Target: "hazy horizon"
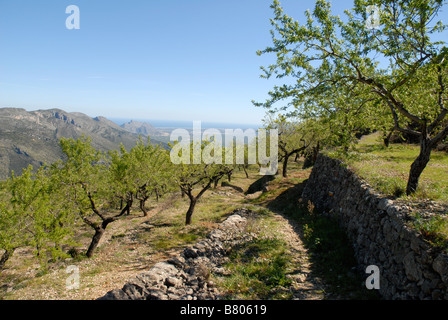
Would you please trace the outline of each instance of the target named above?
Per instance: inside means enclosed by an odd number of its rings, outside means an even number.
[[[181,120],[155,119],[149,119],[127,118],[106,118],[119,125],[133,121],[144,122],[148,123],[157,128],[189,128],[193,126],[193,121]],[[215,128],[220,129],[225,128],[230,129],[234,129],[241,128],[239,129],[253,128],[257,128],[262,126],[262,124],[238,123],[223,122],[201,121],[201,128]]]

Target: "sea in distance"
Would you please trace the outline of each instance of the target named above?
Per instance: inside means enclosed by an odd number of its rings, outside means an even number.
[[[166,129],[170,128],[175,129],[180,128],[189,129],[193,129],[193,121],[166,120],[144,119],[120,118],[110,118],[108,119],[121,126],[122,124],[130,122],[131,120],[136,121],[149,123],[156,128],[161,128]],[[201,128],[204,129],[216,128],[217,129],[243,129],[241,130],[252,129],[257,130],[262,127],[262,124],[242,124],[230,123],[208,122],[201,122]]]
[[[191,134],[193,127],[193,121],[164,120],[144,119],[118,118],[109,118],[109,119],[120,126],[131,121],[131,120],[150,124],[161,132],[163,132],[163,136],[157,135],[156,136],[159,141],[166,143],[173,142],[171,135],[172,132],[177,129],[185,129]],[[250,139],[251,133],[258,135],[258,129],[262,128],[262,125],[250,124],[223,123],[215,122],[204,122],[200,122],[201,131],[203,132],[208,129],[216,129],[221,132],[223,146],[235,140],[232,132],[228,135],[226,135],[225,129],[235,130],[239,129],[243,131],[243,135],[248,134],[248,136],[244,136],[244,144],[251,143]]]

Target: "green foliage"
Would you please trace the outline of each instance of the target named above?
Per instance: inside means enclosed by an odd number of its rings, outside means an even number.
[[[350,167],[363,179],[364,179],[376,190],[387,196],[398,197],[410,200],[419,200],[448,201],[448,177],[445,173],[448,162],[448,158],[445,152],[432,151],[431,162],[421,176],[421,181],[417,190],[412,196],[406,196],[406,181],[407,177],[406,173],[413,160],[419,153],[417,146],[406,144],[392,144],[387,148],[382,145],[379,139],[381,133],[376,133],[362,138],[353,150],[349,153],[349,157],[334,153],[329,155],[338,158],[349,163]]]
[[[37,173],[33,173],[33,168],[30,166],[22,171],[22,175],[16,176],[13,171],[11,176],[4,184],[4,188],[0,196],[0,249],[12,252],[19,247],[30,246],[35,248],[35,253],[40,259],[44,265],[49,256],[53,258],[67,257],[60,247],[64,244],[74,244],[71,240],[73,222],[66,207],[61,204],[59,194],[48,173],[45,169],[41,168]]]
[[[289,117],[279,114],[276,119],[270,116],[264,121],[268,129],[277,129],[279,134],[279,159],[280,161],[294,154],[305,155],[313,152],[314,149],[318,149],[323,146],[330,146],[335,135],[329,126],[329,122],[324,118],[311,118],[304,119],[300,117]]]
[[[437,20],[437,14],[444,4],[443,0],[403,1],[376,0],[372,1],[355,0],[353,9],[345,12],[345,19],[332,14],[330,1],[317,0],[313,11],[307,11],[303,22],[297,21],[284,13],[279,1],[274,0],[272,7],[275,17],[271,19],[273,44],[257,54],[276,54],[276,63],[262,69],[264,78],[293,78],[292,83],[274,87],[264,103],[254,102],[255,106],[265,107],[272,112],[291,110],[288,115],[298,115],[305,119],[314,118],[328,123],[335,139],[334,143],[342,146],[346,149],[353,140],[353,133],[365,129],[380,129],[388,132],[395,130],[422,139],[421,152],[410,171],[407,189],[408,194],[415,192],[420,175],[429,160],[430,151],[448,135],[448,126],[445,121],[447,114],[448,51],[444,41],[433,41],[433,35],[445,31],[447,26]],[[376,5],[380,10],[379,31],[367,26],[367,5]],[[285,105],[278,107],[277,102],[286,101]]]
[[[109,169],[111,176],[112,182],[115,187],[116,196],[120,199],[125,200],[133,199],[134,197],[140,201],[140,207],[146,216],[147,213],[144,207],[145,202],[152,196],[158,199],[165,193],[173,190],[174,184],[171,178],[173,174],[173,167],[170,161],[168,152],[159,146],[150,145],[150,138],[148,137],[146,146],[140,137],[136,145],[128,152],[122,144],[120,151],[113,151],[109,153],[110,159],[110,164]]]
[[[125,213],[129,213],[135,197],[140,201],[140,207],[146,216],[145,201],[153,194],[159,197],[170,188],[169,179],[171,166],[167,152],[159,147],[153,146],[148,142],[146,146],[140,138],[135,147],[128,152],[122,144],[120,151],[111,152],[107,155],[96,150],[91,144],[91,139],[83,137],[82,139],[61,139],[61,147],[66,157],[65,161],[61,161],[53,166],[52,174],[56,177],[61,186],[61,191],[65,193],[64,203],[75,213],[79,215],[82,221],[94,229],[95,233],[87,253],[88,258],[92,255],[108,225],[123,217]],[[118,214],[115,209],[117,197],[124,205],[119,208]]]
[[[310,142],[305,140],[307,132],[310,136],[310,141],[312,133],[314,132],[310,130],[309,132],[300,130],[301,128],[301,123],[293,120],[288,120],[285,116],[280,115],[276,118],[268,118],[265,122],[265,126],[269,129],[278,129],[279,145],[279,161],[282,161],[286,158],[293,154],[303,152],[304,150]]]
[[[61,138],[60,142],[62,150],[66,157],[66,161],[59,161],[52,166],[52,175],[61,187],[61,192],[65,193],[65,204],[73,210],[73,212],[79,213],[82,219],[89,217],[95,211],[106,205],[112,198],[117,187],[116,185],[111,184],[111,176],[107,166],[107,160],[104,154],[96,150],[91,144],[91,139],[84,137],[76,140],[72,139]]]
[[[95,231],[86,255],[91,257],[108,225],[129,213],[135,199],[140,200],[140,209],[147,215],[145,203],[151,196],[157,199],[179,187],[192,199],[192,205],[189,210],[190,218],[196,203],[212,182],[233,171],[233,165],[211,164],[201,163],[197,164],[173,166],[170,160],[170,154],[168,150],[150,144],[149,137],[146,144],[140,138],[129,152],[122,144],[120,150],[104,153],[95,149],[90,138],[84,136],[79,139],[61,138],[60,145],[65,157],[48,167],[42,166],[35,174],[31,166],[25,170],[21,176],[16,176],[12,173],[11,178],[0,183],[0,248],[4,253],[0,260],[2,267],[17,247],[35,247],[35,252],[45,263],[49,255],[55,258],[69,256],[63,252],[63,248],[77,246],[73,239],[80,222],[87,224]],[[202,145],[202,150],[206,150],[211,143],[207,142]],[[186,240],[193,235],[182,235]],[[196,188],[203,188],[195,195]],[[69,254],[75,254],[72,249]]]
[[[210,164],[181,164],[179,165],[175,165],[176,170],[176,174],[174,178],[182,191],[182,192],[189,196],[194,189],[194,188],[199,187],[203,189],[210,187],[213,181],[223,176],[228,173],[230,169],[229,166],[224,165]]]

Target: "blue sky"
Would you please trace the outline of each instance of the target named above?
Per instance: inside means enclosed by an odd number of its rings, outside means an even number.
[[[272,16],[271,0],[77,0],[0,0],[0,107],[20,107],[29,110],[54,108],[85,113],[93,117],[99,115],[114,118],[193,120],[250,124],[260,123],[266,111],[252,105],[251,100],[263,101],[275,82],[260,79],[260,66],[275,62],[273,56],[257,56],[256,51],[271,45],[269,20]],[[306,9],[314,7],[314,1],[284,0],[282,4],[288,14],[300,19]],[[64,24],[68,16],[65,12],[68,5],[77,5],[80,10],[80,30],[68,30]],[[351,7],[352,0],[333,1],[337,13]]]

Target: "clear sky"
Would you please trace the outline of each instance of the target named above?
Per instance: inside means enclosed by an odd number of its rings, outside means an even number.
[[[193,120],[250,124],[260,123],[266,111],[252,105],[251,100],[263,101],[275,82],[260,79],[260,66],[275,62],[275,56],[257,56],[255,52],[271,44],[269,18],[273,17],[270,0],[45,0],[0,0],[0,107],[18,107],[30,110],[54,108],[85,113],[93,117],[98,115],[115,118]],[[314,0],[282,0],[285,11],[294,18],[301,18],[305,10],[314,8]],[[70,5],[77,5],[80,10],[80,30],[66,29],[66,8]],[[337,13],[352,7],[352,0],[337,0],[332,3]]]

